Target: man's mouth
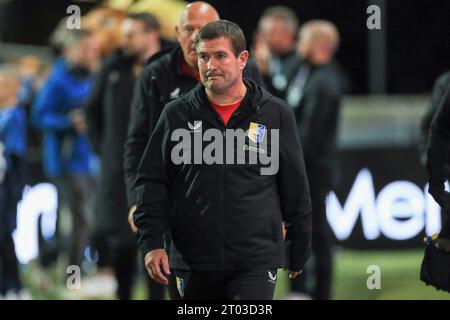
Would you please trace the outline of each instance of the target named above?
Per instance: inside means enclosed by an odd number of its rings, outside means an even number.
[[[206,73],[206,77],[209,79],[217,78],[221,76],[220,74],[212,73]]]

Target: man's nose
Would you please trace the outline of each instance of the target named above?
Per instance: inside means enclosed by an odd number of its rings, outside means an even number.
[[[215,70],[216,68],[217,62],[216,64],[216,59],[214,57],[210,57],[210,58],[207,63],[207,69],[210,70]]]
[[[193,32],[192,33],[191,37],[192,41],[194,41],[200,29],[201,28],[195,28]]]

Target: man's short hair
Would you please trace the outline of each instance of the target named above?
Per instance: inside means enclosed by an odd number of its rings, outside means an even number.
[[[236,24],[232,22],[225,20],[218,20],[207,24],[200,29],[195,40],[194,45],[197,51],[198,45],[201,41],[208,40],[216,39],[222,37],[228,39],[231,43],[232,50],[236,57],[243,51],[246,49],[246,42],[244,34],[241,28]]]
[[[71,29],[73,30],[68,30],[63,40],[62,41],[62,45],[64,49],[70,48],[78,44],[82,39],[91,35],[92,34],[90,30],[84,29]]]
[[[296,14],[293,10],[288,7],[284,6],[273,6],[268,8],[267,8],[263,13],[260,19],[259,26],[260,28],[262,21],[266,18],[273,18],[280,19],[290,27],[294,33],[297,32],[299,25],[298,19]]]
[[[326,39],[333,45],[334,51],[338,48],[340,40],[339,32],[336,26],[332,22],[325,20],[316,19],[312,20],[306,22],[301,26],[298,34],[300,40],[303,38],[309,38],[309,41],[313,41],[317,39]]]
[[[161,26],[160,25],[159,21],[156,17],[156,16],[150,13],[144,12],[140,13],[131,13],[127,15],[127,18],[138,21],[142,22],[144,26],[144,30],[147,32],[155,31],[159,31]]]

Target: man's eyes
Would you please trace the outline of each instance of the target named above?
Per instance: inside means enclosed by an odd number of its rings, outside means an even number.
[[[204,61],[208,61],[209,60],[209,56],[204,54],[199,54],[199,56],[198,56],[200,60]],[[226,55],[224,54],[217,54],[213,56],[217,59],[222,59],[226,58]]]
[[[193,33],[194,29],[195,28],[184,28],[184,33],[189,35]]]

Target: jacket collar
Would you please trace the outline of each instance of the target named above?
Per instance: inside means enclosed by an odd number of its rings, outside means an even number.
[[[230,119],[226,127],[231,128],[235,127],[242,120],[252,113],[259,112],[259,108],[273,96],[260,87],[251,79],[244,79],[244,83],[247,88],[246,94],[240,105]],[[199,83],[196,87],[185,96],[190,106],[194,120],[200,119],[209,122],[215,127],[225,129],[225,126],[219,114],[215,111],[207,97],[203,84]]]

